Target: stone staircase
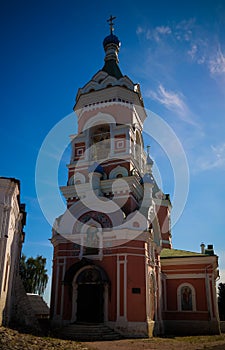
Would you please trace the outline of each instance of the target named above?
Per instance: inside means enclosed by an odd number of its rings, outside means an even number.
[[[71,324],[62,328],[58,333],[57,336],[62,338],[64,339],[80,341],[96,341],[113,340],[117,340],[122,338],[122,336],[118,333],[113,330],[102,323],[96,324],[82,324],[74,323],[76,324]]]

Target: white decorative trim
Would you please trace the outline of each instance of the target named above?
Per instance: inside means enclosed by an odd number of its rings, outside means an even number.
[[[212,284],[212,299],[214,303],[214,309],[215,317],[212,319],[216,320],[215,319],[219,321],[219,313],[218,306],[217,297],[216,288],[216,284],[214,279],[213,278],[211,282]]]
[[[59,266],[57,262],[56,269],[56,276],[55,291],[54,303],[53,318],[56,318],[57,314],[57,309],[56,311],[57,306],[58,292],[59,292],[58,289],[59,271]]]
[[[172,274],[173,273],[169,274],[168,275],[166,270],[164,273],[166,277],[166,279],[183,279],[181,278],[190,279],[202,279],[204,278],[205,280],[205,274],[203,273],[192,273],[194,274],[188,273]]]
[[[141,123],[141,128],[146,117],[146,113],[143,106],[142,102],[138,93],[133,92],[129,89],[124,88],[121,86],[116,85],[104,90],[104,94],[102,89],[96,91],[92,93],[81,94],[77,95],[76,104],[74,109],[77,113],[79,122],[85,112],[92,110],[99,110],[105,107],[108,107],[114,105],[120,105],[127,108],[131,109],[133,111],[132,120],[139,124],[139,119]],[[138,105],[138,114],[136,114],[136,110],[134,109],[134,105]],[[120,116],[120,115],[116,116],[119,123]],[[80,124],[79,127],[83,128]],[[130,120],[127,121],[130,123]]]
[[[107,76],[109,74],[104,71],[100,70],[92,77],[92,80],[98,82],[99,84],[99,81],[105,79]]]
[[[86,122],[83,127],[83,131],[97,125],[108,124],[116,124],[116,122],[113,116],[112,115],[100,112],[98,112],[98,113]]]
[[[124,258],[124,317],[126,321],[127,319],[127,255],[125,255]]]
[[[120,314],[120,264],[119,255],[117,255],[117,299],[116,297],[117,303],[117,318],[115,319],[119,320]]]
[[[208,310],[209,310],[210,317],[211,321],[213,319],[212,304],[211,292],[210,283],[209,274],[207,272],[207,267],[205,270],[205,280],[206,294]]]
[[[120,79],[116,79],[115,77],[109,75],[105,72],[103,71],[99,71],[93,78],[92,76],[92,80],[87,83],[84,87],[79,89],[78,92],[78,96],[76,97],[79,97],[84,94],[89,93],[91,89],[97,90],[106,89],[109,84],[112,86],[119,86],[123,87],[124,86],[128,89],[134,91],[135,91],[136,85],[126,76],[121,77]]]
[[[204,311],[200,310],[202,311],[197,310],[193,311],[197,314],[208,314],[208,311]],[[177,312],[177,309],[172,309],[174,310],[165,310],[167,314],[168,313],[169,315],[169,313],[173,313]],[[184,312],[194,312],[192,311],[181,311]],[[202,320],[199,321],[202,322]],[[178,320],[181,321],[183,320]]]
[[[146,249],[144,248],[134,247],[126,245],[121,246],[123,247],[117,247],[119,246],[113,247],[104,247],[104,249],[107,249],[114,250],[118,251],[118,249],[124,249],[139,250],[143,251]],[[63,253],[70,252],[70,253],[74,252],[74,249],[59,249],[58,251],[62,253],[63,251]],[[130,253],[127,254],[130,255],[136,255],[136,254]],[[138,256],[145,256],[142,254],[137,254]],[[59,259],[63,256],[58,256],[60,257],[56,257],[56,259]],[[65,258],[67,256],[66,254]],[[108,257],[108,254],[107,255]]]
[[[116,321],[118,326],[126,324],[127,320],[127,254],[117,254],[117,321]],[[122,297],[123,297],[124,305],[123,315],[120,315],[120,299],[121,295],[120,286],[120,267],[122,264],[124,271],[124,273],[123,288],[124,293]],[[120,257],[122,257],[125,259],[121,260],[120,261]]]
[[[100,258],[98,254],[98,256],[90,255],[83,255],[83,257],[86,257],[93,260],[96,259],[94,260],[101,260],[104,256],[104,260],[105,259],[108,257],[114,257],[118,255],[119,254],[113,253],[115,254],[104,254],[101,258],[101,259]],[[127,253],[127,257],[128,256],[145,257],[145,254],[139,254]],[[60,256],[60,258],[78,258],[78,256],[71,255],[69,255],[64,256]],[[104,248],[107,249],[111,250],[111,249],[109,246],[108,248]],[[118,246],[117,247],[118,249]]]
[[[56,285],[55,294],[54,308],[53,313],[54,317],[52,318],[57,318],[61,320],[62,320],[62,309],[61,311],[62,304],[60,304],[60,314],[57,314],[57,307],[58,301],[59,291],[61,292],[62,285],[60,285],[59,277],[60,267],[64,265],[65,259],[67,257],[58,257],[58,260],[56,264],[56,280],[55,287]],[[61,260],[63,259],[63,263],[58,261]],[[60,302],[62,302],[62,296],[61,294],[61,298]]]

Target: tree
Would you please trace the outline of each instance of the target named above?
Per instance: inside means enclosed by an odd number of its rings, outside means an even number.
[[[33,293],[41,295],[43,295],[47,285],[48,279],[47,270],[45,267],[46,263],[46,259],[39,255],[35,258],[31,257],[27,259],[25,255],[22,255],[20,262],[20,273],[25,289],[26,293]]]
[[[220,283],[218,286],[218,306],[219,310],[220,320],[224,321],[225,319],[225,283]]]

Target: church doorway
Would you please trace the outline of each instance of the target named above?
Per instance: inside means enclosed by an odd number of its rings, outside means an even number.
[[[79,271],[77,275],[75,276],[73,286],[74,290],[73,297],[73,318],[75,322],[86,323],[100,323],[104,322],[107,318],[108,296],[108,280],[106,280],[106,276],[103,270],[95,266],[88,266]]]
[[[77,322],[92,323],[100,323],[104,321],[104,314],[103,309],[104,305],[103,292],[103,285],[99,284],[79,284],[78,287],[77,310]]]

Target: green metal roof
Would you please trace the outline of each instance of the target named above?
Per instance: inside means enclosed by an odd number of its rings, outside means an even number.
[[[173,258],[194,257],[203,257],[208,255],[206,254],[202,254],[200,253],[183,250],[173,249],[169,249],[166,248],[162,249],[160,256],[162,258]]]
[[[104,67],[101,69],[110,75],[111,76],[116,77],[114,78],[119,79],[123,76],[118,65],[114,59],[110,59],[112,60],[107,60],[105,63]]]

